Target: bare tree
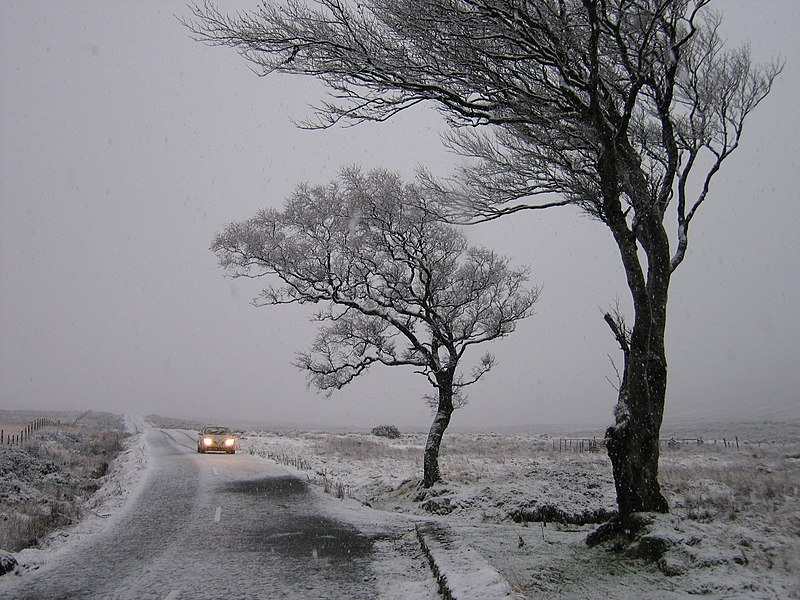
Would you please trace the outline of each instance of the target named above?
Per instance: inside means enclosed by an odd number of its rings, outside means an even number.
[[[616,242],[634,307],[629,329],[611,315],[606,319],[623,352],[624,364],[614,423],[606,432],[622,524],[634,511],[668,511],[658,480],[659,437],[668,378],[664,339],[670,276],[685,258],[691,224],[722,164],[739,145],[746,117],[768,93],[782,65],[753,66],[747,46],[728,51],[718,33],[720,18],[709,8],[710,0],[363,0],[355,4],[341,0],[290,0],[282,7],[264,4],[255,12],[228,17],[208,3],[194,8],[194,20],[186,23],[204,42],[235,47],[264,74],[275,71],[316,76],[332,90],[330,100],[320,105],[306,126],[325,127],[341,121],[381,121],[423,101],[433,101],[453,127],[447,140],[453,150],[470,158],[455,184],[431,183],[460,209],[454,219],[488,220],[521,211],[576,205],[604,224]],[[670,231],[678,232],[671,246]]]
[[[428,488],[440,479],[438,456],[441,441],[456,406],[464,400],[463,388],[477,381],[496,364],[493,355],[485,353],[466,376],[458,370],[466,351],[472,346],[510,335],[518,321],[530,315],[539,291],[526,289],[528,269],[510,269],[508,260],[487,249],[470,247],[461,231],[434,218],[425,190],[413,184],[405,184],[395,175],[378,169],[365,175],[353,168],[344,170],[340,178],[325,187],[299,186],[282,211],[266,210],[244,222],[232,224],[216,237],[211,247],[224,267],[235,277],[272,275],[280,284],[265,288],[255,304],[326,303],[314,318],[321,325],[310,351],[299,353],[294,364],[307,372],[309,383],[321,390],[338,390],[375,364],[410,367],[426,377],[436,391],[436,414],[425,446],[423,484]]]

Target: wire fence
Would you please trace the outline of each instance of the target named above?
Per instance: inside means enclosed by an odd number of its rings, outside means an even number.
[[[557,450],[561,452],[567,451],[596,453],[605,446],[605,439],[591,438],[553,438],[552,442],[553,446],[553,450]]]
[[[576,452],[580,453],[584,452],[595,453],[605,448],[606,443],[605,439],[593,437],[591,438],[552,438],[552,450],[562,452]],[[673,449],[689,445],[699,446],[708,445],[719,445],[725,448],[731,448],[740,449],[740,444],[738,434],[731,439],[725,438],[709,440],[705,440],[702,438],[677,438],[673,437],[660,439],[659,443],[663,446]],[[743,444],[757,444],[760,448],[761,442],[743,442]]]
[[[25,426],[17,433],[8,433],[4,430],[0,428],[0,446],[4,445],[13,446],[22,446],[29,442],[35,432],[45,427],[60,426],[62,421],[46,418],[38,418],[33,420]]]

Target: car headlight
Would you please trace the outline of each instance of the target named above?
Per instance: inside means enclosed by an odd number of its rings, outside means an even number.
[[[213,439],[207,437],[203,439],[203,443],[204,445],[209,446],[213,444]]]
[[[230,439],[226,439],[224,443],[226,445],[224,446],[230,447],[234,445],[235,443],[235,439],[231,438]]]

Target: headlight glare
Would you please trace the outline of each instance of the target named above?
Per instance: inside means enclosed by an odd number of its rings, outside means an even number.
[[[209,446],[213,444],[213,439],[207,437],[203,439],[203,441],[204,445]]]
[[[234,445],[235,443],[235,439],[231,438],[225,440],[225,446],[230,447]]]

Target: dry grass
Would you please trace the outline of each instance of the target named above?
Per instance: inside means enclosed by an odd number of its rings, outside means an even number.
[[[290,433],[277,435],[282,440],[298,440],[297,444],[278,443],[270,450],[249,448],[243,437],[243,450],[263,455],[276,461],[303,470],[315,470],[322,478],[347,477],[347,463],[361,463],[359,470],[396,473],[401,480],[421,477],[426,434],[422,433],[406,434],[396,439],[353,433],[345,434]],[[609,467],[606,453],[553,452],[550,439],[536,436],[515,436],[473,433],[467,434],[446,434],[441,446],[439,458],[442,475],[449,483],[472,484],[492,481],[499,474],[534,469],[543,465],[570,471],[591,472]]]
[[[549,442],[541,438],[526,436],[511,436],[496,434],[446,434],[443,440],[441,452],[443,456],[454,456],[461,455],[473,458],[486,458],[498,463],[535,456],[550,449]]]
[[[456,465],[480,464],[485,461],[501,464],[505,462],[537,456],[544,452],[549,452],[550,446],[546,441],[525,436],[506,436],[491,434],[448,434],[444,437],[440,450],[441,460]],[[416,460],[422,456],[426,439],[425,434],[407,434],[395,439],[390,439],[353,434],[326,435],[317,440],[313,447],[313,453],[322,456],[335,456],[339,458],[355,460],[373,460],[378,459],[401,460]]]
[[[375,437],[374,439],[359,435],[330,435],[317,440],[313,448],[313,453],[322,456],[334,456],[342,459],[355,460],[370,460],[383,459],[406,460],[421,457],[423,449],[416,438],[410,439],[406,436],[393,440]]]
[[[50,427],[34,432],[29,442],[22,447],[2,446],[0,452],[0,548],[11,551],[18,551],[26,547],[36,546],[43,537],[53,531],[73,523],[81,517],[84,503],[100,486],[111,462],[121,449],[124,435],[121,422],[103,413],[93,413],[96,417],[86,418],[86,413],[81,413],[83,424],[72,424],[59,427]],[[15,423],[6,416],[4,423]],[[77,423],[74,419],[65,422]]]
[[[5,435],[14,434],[18,434],[28,423],[27,421],[11,420],[7,418],[0,418],[0,430],[4,431]]]
[[[3,433],[2,445],[7,445],[11,436],[19,436],[24,429],[30,424],[31,420],[12,420],[7,417],[4,419],[0,417],[0,429]],[[42,427],[38,430],[39,432],[52,431],[57,429],[59,427],[47,425]]]
[[[662,485],[672,501],[673,511],[694,520],[702,521],[718,518],[734,521],[744,513],[755,510],[761,511],[765,510],[779,518],[782,512],[794,510],[800,497],[800,462],[786,453],[786,448],[747,449],[738,452],[711,447],[696,447],[691,449],[668,451],[663,454],[660,475]]]
[[[444,476],[449,482],[469,484],[492,479],[499,466],[552,454],[547,443],[527,437],[513,437],[488,434],[453,434],[446,436],[440,449],[440,465]],[[315,441],[310,448],[311,454],[318,457],[327,457],[331,460],[357,461],[367,465],[380,463],[393,462],[397,464],[395,471],[415,473],[421,478],[424,446],[427,437],[423,434],[404,435],[392,440],[355,434],[326,435]],[[562,458],[573,460],[575,455],[565,453]],[[329,475],[327,471],[319,474],[325,477]]]
[[[52,494],[53,498],[45,502],[30,500],[13,505],[8,512],[3,512],[3,519],[0,523],[0,548],[15,552],[27,547],[33,547],[37,545],[40,539],[53,531],[70,525],[77,521],[82,515],[81,505],[69,498],[69,493],[56,488],[42,491]]]

